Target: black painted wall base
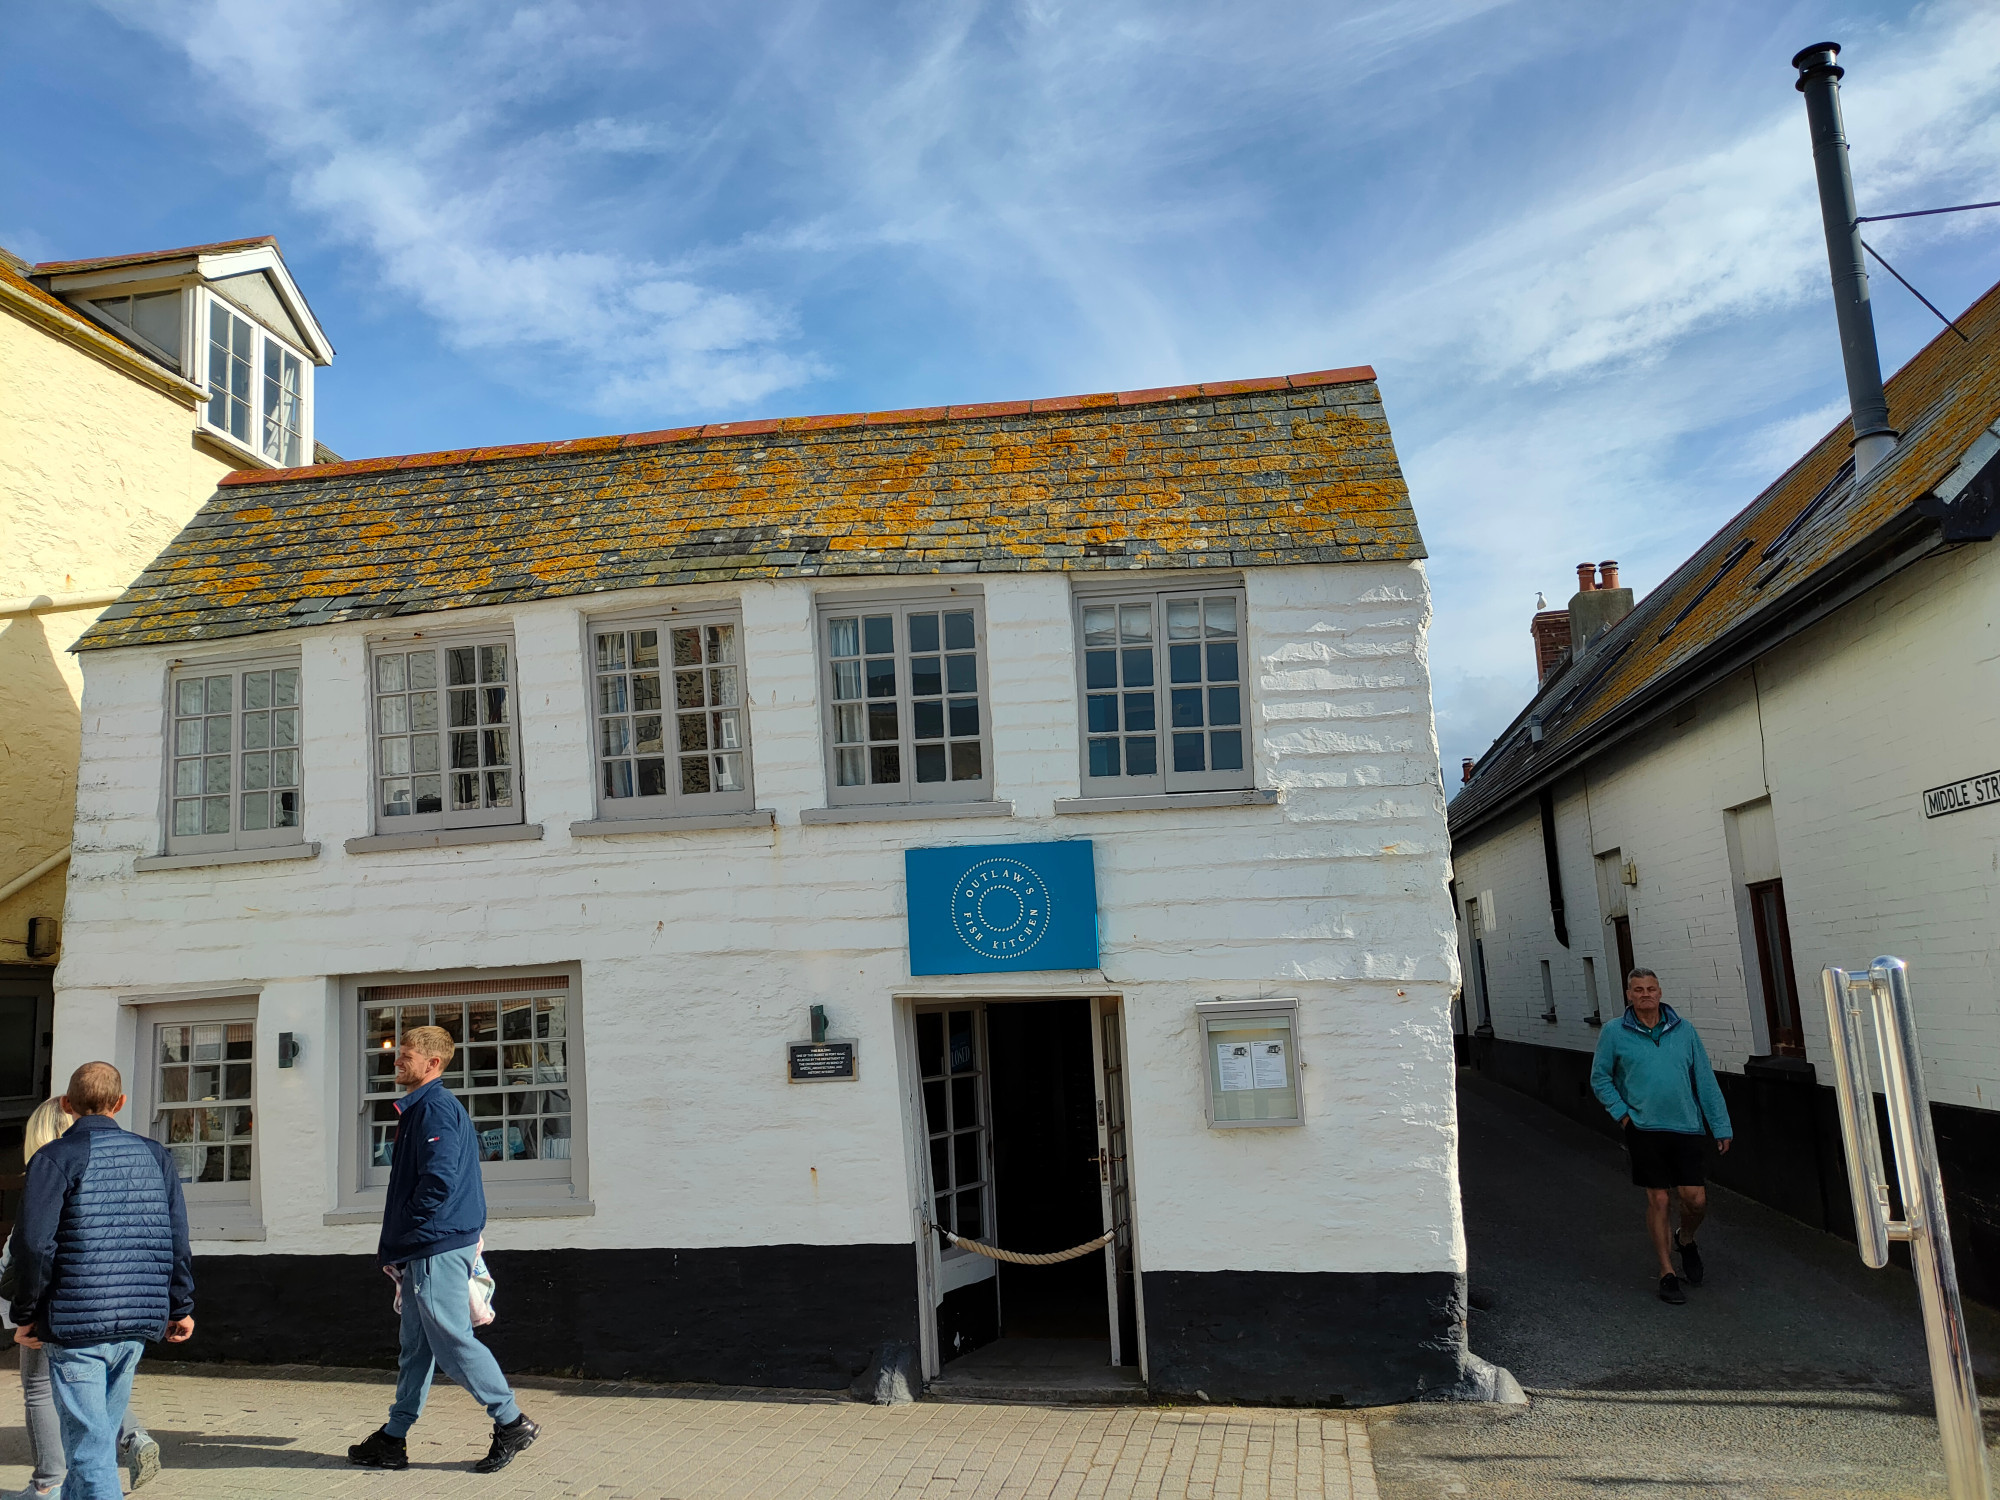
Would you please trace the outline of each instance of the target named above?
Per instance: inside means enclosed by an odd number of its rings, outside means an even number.
[[[1156,1395],[1264,1405],[1358,1406],[1407,1401],[1459,1381],[1465,1334],[1465,1279],[1451,1273],[1152,1272],[1143,1274],[1150,1385]]]
[[[1717,1073],[1736,1134],[1729,1155],[1708,1154],[1708,1174],[1715,1181],[1834,1235],[1853,1241],[1854,1223],[1833,1090],[1800,1074],[1760,1068],[1748,1074]],[[1932,1118],[1944,1182],[1957,1272],[1964,1296],[2000,1307],[2000,1112],[1933,1103]],[[1611,1137],[1619,1133],[1589,1087],[1592,1053],[1476,1035],[1458,1038],[1463,1063]],[[1876,1096],[1878,1134],[1894,1196],[1895,1172],[1885,1106]],[[1908,1268],[1907,1245],[1891,1245],[1894,1262]]]
[[[831,1246],[798,1245],[711,1249],[492,1251],[486,1256],[497,1283],[497,1320],[481,1334],[507,1372],[819,1389],[845,1389],[885,1342],[918,1340],[915,1255],[910,1244]],[[391,1285],[369,1256],[199,1255],[195,1258],[197,1335],[172,1351],[177,1359],[392,1367],[399,1334]]]

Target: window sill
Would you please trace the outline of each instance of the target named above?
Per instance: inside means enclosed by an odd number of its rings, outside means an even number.
[[[355,854],[478,845],[504,842],[541,840],[544,831],[540,824],[502,825],[368,836],[345,840],[346,853]]]
[[[1103,812],[1166,811],[1193,808],[1213,808],[1247,806],[1271,806],[1281,804],[1281,794],[1274,789],[1250,789],[1166,794],[1058,799],[1053,806],[1058,816]]]
[[[1013,816],[1014,804],[1010,801],[980,801],[895,804],[865,804],[802,809],[800,816],[801,824],[814,825],[966,818],[1009,817]]]
[[[651,818],[603,819],[574,822],[568,826],[571,837],[601,837],[642,834],[663,834],[732,829],[768,830],[774,826],[775,818],[772,809],[759,809],[727,813]]]
[[[133,869],[138,872],[169,870],[268,862],[304,860],[318,857],[321,846],[317,841],[255,849],[141,857],[134,861]]]
[[[262,1242],[267,1238],[266,1231],[261,1222],[244,1221],[203,1223],[191,1220],[189,1227],[190,1243],[217,1242]]]
[[[488,1199],[487,1220],[512,1220],[593,1217],[595,1213],[595,1201],[579,1199],[511,1202],[496,1202]],[[325,1226],[380,1225],[384,1209],[377,1205],[373,1207],[346,1208],[325,1213],[322,1221]]]

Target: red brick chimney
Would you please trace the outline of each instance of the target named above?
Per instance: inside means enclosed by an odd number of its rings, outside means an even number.
[[[1538,611],[1531,619],[1531,633],[1534,643],[1539,682],[1544,681],[1563,663],[1571,642],[1570,612],[1566,609]]]
[[[1596,570],[1596,564],[1586,562],[1575,565],[1578,578],[1578,593],[1589,592],[1594,590],[1596,586],[1595,578]]]
[[[1469,783],[1473,778],[1475,761],[1472,757],[1465,757],[1462,763],[1462,783]]]
[[[1613,590],[1619,588],[1619,563],[1615,560],[1604,560],[1598,565],[1599,571],[1598,590]]]

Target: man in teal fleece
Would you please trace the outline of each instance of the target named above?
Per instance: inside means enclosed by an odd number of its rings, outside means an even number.
[[[1590,1077],[1596,1096],[1624,1128],[1635,1184],[1647,1190],[1647,1226],[1661,1268],[1658,1296],[1671,1304],[1686,1303],[1680,1280],[1699,1287],[1705,1269],[1694,1237],[1706,1213],[1703,1137],[1713,1135],[1720,1153],[1729,1151],[1732,1133],[1728,1112],[1706,1051],[1693,1025],[1662,1002],[1662,989],[1654,971],[1636,967],[1626,979],[1627,1008],[1619,1021],[1603,1028]],[[1671,1201],[1677,1193],[1681,1207],[1681,1225],[1675,1233],[1670,1224]],[[1679,1250],[1682,1274],[1677,1278],[1671,1252]]]

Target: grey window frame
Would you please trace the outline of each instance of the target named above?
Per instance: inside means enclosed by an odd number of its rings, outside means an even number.
[[[814,652],[822,721],[822,745],[828,806],[880,806],[989,802],[993,798],[992,690],[983,596],[973,592],[928,591],[918,594],[831,593],[816,599]],[[919,782],[915,778],[908,616],[970,611],[973,620],[981,775],[976,779]],[[834,659],[830,649],[830,622],[838,617],[893,615],[900,781],[892,784],[844,786],[838,782]],[[942,643],[942,620],[939,656],[947,655]],[[940,697],[950,698],[948,685]]]
[[[163,738],[162,847],[168,856],[288,847],[305,842],[304,678],[297,652],[174,662],[167,672]],[[177,760],[195,758],[177,755],[180,685],[187,680],[230,677],[229,785],[226,795],[230,813],[230,830],[225,833],[176,834],[175,827]],[[282,791],[286,788],[246,789],[243,785],[243,757],[289,749],[297,756],[297,823],[285,827],[243,830],[241,798],[247,790]],[[296,737],[291,745],[244,746],[244,718],[246,710],[243,680],[246,675],[287,670],[298,675],[296,702],[261,711],[293,710],[297,720]]]
[[[597,816],[604,820],[692,817],[754,810],[755,788],[748,666],[741,609],[731,604],[595,618],[585,621],[586,726]],[[719,624],[735,629],[740,747],[743,786],[737,791],[682,792],[677,769],[683,753],[678,746],[678,721],[684,711],[673,701],[675,668],[670,661],[671,631],[691,628],[701,632]],[[606,789],[602,735],[603,711],[598,660],[598,635],[614,631],[629,633],[649,629],[659,631],[662,726],[671,726],[661,754],[670,763],[665,794],[613,797]],[[615,717],[635,718],[638,711],[630,709]],[[633,670],[628,664],[621,673],[629,680]]]
[[[183,1183],[193,1237],[200,1238],[221,1225],[256,1219],[261,1190],[261,1157],[258,1122],[259,1062],[256,1035],[258,1002],[254,995],[213,999],[148,1002],[137,1008],[136,1027],[139,1054],[133,1078],[131,1118],[138,1132],[165,1145],[164,1114],[159,1085],[159,1029],[164,1026],[249,1023],[252,1028],[251,1092],[249,1101],[253,1122],[250,1140],[250,1176],[246,1182]]]
[[[525,824],[525,769],[521,763],[519,655],[511,628],[371,639],[367,648],[366,711],[371,827],[379,835]],[[513,789],[513,806],[453,810],[449,805],[451,744],[449,650],[473,648],[477,663],[479,647],[505,646],[509,665],[506,683],[510,715],[505,724]],[[381,692],[378,661],[385,657],[414,655],[427,650],[436,656],[437,734],[441,805],[438,811],[391,815],[384,812],[383,782],[402,775],[412,779],[425,772],[390,772],[383,768],[385,738],[412,740],[424,730],[385,728],[382,722],[382,699],[423,691],[406,687],[391,693]],[[484,777],[489,769],[483,755],[477,773],[482,777],[482,804],[485,800]],[[484,723],[470,727],[474,733],[491,727]],[[477,689],[489,683],[464,684]]]
[[[498,1002],[562,993],[565,997],[565,1092],[569,1093],[570,1157],[480,1163],[481,1182],[503,1207],[517,1194],[533,1200],[547,1199],[555,1187],[578,1199],[586,1197],[588,1146],[579,977],[573,965],[555,963],[496,976],[490,971],[378,975],[354,980],[343,986],[340,1073],[343,1102],[352,1112],[342,1141],[344,1205],[379,1197],[389,1180],[390,1167],[372,1165],[373,1103],[401,1096],[402,1090],[371,1090],[359,1061],[367,1044],[366,1011],[372,1005],[400,1006],[485,1000]],[[435,994],[379,999],[379,991],[418,987]],[[465,1086],[462,1093],[505,1093],[504,1082],[490,1089]],[[462,1042],[453,1062],[467,1061]],[[540,1091],[544,1085],[516,1084]]]
[[[1250,669],[1247,590],[1235,579],[1206,588],[1182,584],[1133,589],[1078,589],[1072,597],[1077,695],[1080,795],[1086,798],[1157,795],[1249,789],[1255,785],[1255,750],[1252,729],[1254,704]],[[1186,772],[1173,770],[1172,683],[1167,625],[1169,603],[1231,597],[1236,607],[1237,688],[1242,767],[1223,771]],[[1092,733],[1091,698],[1105,693],[1090,686],[1085,622],[1087,609],[1109,607],[1115,610],[1138,605],[1149,607],[1154,658],[1151,687],[1157,758],[1154,775],[1124,775],[1124,700],[1133,690],[1124,687],[1121,642],[1119,683],[1114,691],[1120,699],[1120,775],[1092,775],[1091,750]],[[1207,652],[1201,652],[1204,735],[1215,732],[1208,720],[1211,702]]]

